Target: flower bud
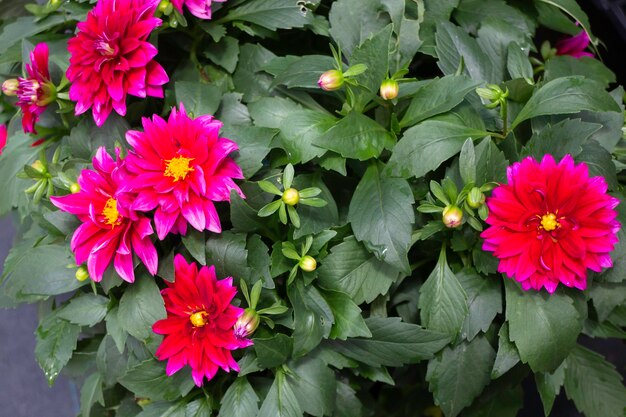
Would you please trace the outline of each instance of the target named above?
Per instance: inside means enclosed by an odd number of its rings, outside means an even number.
[[[81,189],[79,184],[77,183],[72,183],[70,187],[70,192],[73,194],[79,193]]]
[[[37,172],[42,173],[42,174],[46,172],[46,169],[42,162],[39,160],[37,160],[31,164],[31,167],[37,171]]]
[[[333,91],[339,89],[343,84],[344,80],[343,73],[338,70],[328,70],[321,75],[318,81],[318,86],[326,91]]]
[[[84,265],[82,266],[81,266],[76,270],[75,277],[78,281],[82,282],[89,278],[89,274],[87,269]]]
[[[472,208],[476,209],[480,207],[484,204],[485,200],[485,196],[480,190],[478,187],[473,187],[468,195],[467,200],[468,205]]]
[[[392,79],[385,79],[381,84],[379,91],[381,97],[386,100],[390,100],[395,99],[398,95],[399,89],[399,85],[397,81]]]
[[[282,195],[282,201],[286,204],[292,206],[296,205],[299,202],[300,198],[299,191],[294,188],[290,188],[286,190],[285,190]]]
[[[317,262],[316,261],[313,257],[307,255],[303,257],[302,257],[300,261],[299,262],[299,266],[303,271],[307,272],[311,272],[315,270],[317,266]]]
[[[161,0],[158,6],[158,10],[162,13],[166,15],[168,15],[172,13],[173,7],[172,3],[168,0]]]
[[[243,314],[239,317],[234,326],[234,332],[235,336],[239,339],[243,339],[251,336],[255,331],[258,327],[260,322],[260,318],[258,314],[254,309],[250,308],[246,308]]]
[[[442,220],[445,226],[449,228],[456,228],[462,224],[463,216],[463,211],[455,205],[449,205],[444,208],[442,215],[443,216]]]
[[[15,96],[17,93],[19,82],[17,79],[13,78],[14,79],[8,79],[3,82],[2,87],[2,92],[7,96]]]

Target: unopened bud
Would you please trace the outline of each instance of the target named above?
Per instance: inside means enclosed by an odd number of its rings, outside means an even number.
[[[318,86],[326,91],[333,91],[339,89],[343,84],[344,80],[343,73],[338,70],[328,70],[321,75],[318,81]]]
[[[72,183],[70,187],[70,190],[72,194],[74,194],[79,193],[81,189],[79,184],[77,183]]]
[[[8,79],[3,82],[2,87],[2,92],[7,96],[15,96],[17,93],[19,82],[18,80],[13,78],[14,79]]]
[[[238,339],[242,339],[250,337],[255,331],[258,327],[260,322],[260,318],[258,314],[254,309],[250,308],[246,308],[243,314],[239,317],[234,326],[234,334]]]
[[[397,81],[392,79],[385,79],[381,84],[379,91],[381,97],[386,100],[390,100],[395,99],[398,95],[399,89],[399,85]]]
[[[468,205],[472,208],[476,209],[480,207],[484,204],[485,200],[485,196],[480,190],[478,187],[473,187],[468,195],[467,199]]]
[[[161,0],[161,1],[158,6],[158,10],[163,13],[163,14],[168,15],[172,12],[173,8],[173,7],[172,3],[168,0]]]
[[[82,282],[89,278],[89,274],[87,269],[85,266],[81,266],[76,270],[75,277],[78,281]]]
[[[43,174],[46,170],[44,165],[43,164],[40,160],[37,160],[31,164],[31,167],[37,171],[38,172]]]
[[[311,272],[315,270],[317,266],[317,264],[316,260],[312,257],[307,255],[307,256],[302,257],[300,261],[299,262],[299,266],[303,271],[307,272]]]
[[[293,206],[297,204],[299,202],[300,198],[299,191],[294,188],[289,188],[283,192],[282,197],[283,202],[288,205]]]
[[[445,207],[442,214],[443,217],[442,220],[445,226],[449,228],[456,228],[462,224],[463,216],[463,211],[456,206],[450,205]]]

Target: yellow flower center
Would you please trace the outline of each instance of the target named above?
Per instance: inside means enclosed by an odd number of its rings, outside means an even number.
[[[186,158],[182,156],[178,156],[166,161],[166,168],[163,176],[175,178],[174,179],[175,182],[185,179],[189,172],[194,171],[194,169],[188,165],[195,158]]]
[[[554,230],[559,227],[560,227],[560,223],[557,220],[557,218],[555,214],[551,213],[547,213],[541,217],[541,226],[544,230],[549,232]]]
[[[105,218],[105,223],[112,226],[112,228],[121,223],[120,215],[117,209],[117,202],[114,198],[109,198],[106,203],[102,211],[102,214]]]
[[[199,311],[190,315],[190,320],[193,326],[196,327],[201,327],[205,326],[208,322],[207,318],[208,314],[204,311]]]

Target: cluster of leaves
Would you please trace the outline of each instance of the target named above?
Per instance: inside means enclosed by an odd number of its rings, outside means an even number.
[[[87,118],[77,119],[63,109],[51,109],[41,117],[42,131],[47,132],[45,173],[30,168],[40,152],[19,129],[19,117],[5,98],[0,122],[10,120],[8,144],[0,158],[0,215],[13,211],[21,226],[0,282],[0,306],[11,307],[24,302],[41,304],[35,355],[51,384],[61,370],[81,380],[81,416],[271,417],[328,416],[334,417],[436,415],[441,410],[445,416],[515,416],[522,405],[521,381],[533,374],[547,416],[561,388],[588,417],[622,416],[626,402],[626,389],[613,365],[577,342],[585,337],[626,339],[626,231],[621,230],[612,270],[590,276],[589,291],[559,289],[555,295],[527,291],[496,273],[497,260],[481,250],[480,232],[486,212],[465,203],[472,188],[488,194],[491,183],[504,181],[507,166],[527,155],[570,155],[587,163],[592,175],[604,175],[614,196],[624,198],[618,175],[624,168],[622,87],[606,90],[616,81],[612,72],[596,59],[556,56],[533,69],[531,62],[539,62],[535,32],[539,25],[567,35],[590,29],[587,17],[574,0],[507,1],[503,0],[307,0],[233,0],[214,4],[214,21],[181,18],[186,26],[165,24],[152,36],[170,77],[165,100],[133,100],[125,118],[113,116],[99,129]],[[66,191],[99,146],[125,146],[124,133],[151,113],[165,114],[180,101],[193,115],[213,114],[224,123],[223,135],[236,141],[241,150],[234,156],[247,178],[240,183],[246,200],[233,193],[231,204],[220,205],[223,234],[195,232],[158,242],[161,278],[173,280],[173,255],[181,252],[198,263],[215,265],[219,277],[233,276],[241,287],[257,288],[258,309],[268,313],[254,336],[254,346],[239,353],[240,374],[220,374],[201,389],[194,388],[187,369],[167,378],[164,365],[152,356],[160,341],[150,326],[165,315],[158,281],[138,267],[138,280],[129,286],[109,270],[101,284],[90,286],[74,278],[75,266],[67,243],[78,223],[74,217],[55,210],[43,195],[36,202],[24,191],[42,179],[53,193]],[[68,0],[30,9],[38,15],[5,19],[0,36],[0,72],[8,78],[17,75],[33,44],[45,40],[51,47],[51,60],[62,73],[67,67],[66,40],[93,5],[84,0]],[[332,94],[316,87],[320,74],[336,65],[328,44],[339,46],[346,67],[368,68]],[[440,203],[460,206],[468,222],[452,230],[442,225]],[[386,101],[377,96],[379,85],[392,74],[406,74],[397,98]],[[476,94],[490,85],[509,92],[495,107]],[[284,196],[289,188],[301,191],[299,203]]]

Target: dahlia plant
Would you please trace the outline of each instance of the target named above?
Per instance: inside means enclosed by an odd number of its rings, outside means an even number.
[[[610,53],[593,33],[587,15],[574,0],[224,0],[51,0],[0,11],[0,63],[2,88],[0,122],[0,215],[12,215],[18,231],[0,277],[0,307],[13,308],[22,303],[38,303],[40,315],[34,356],[51,385],[62,371],[78,383],[81,417],[239,417],[484,416],[549,415],[569,403],[588,417],[623,417],[626,405],[623,362],[614,364],[594,349],[622,349],[626,333],[626,242],[623,186],[626,150],[624,135],[624,89],[600,57]]]

